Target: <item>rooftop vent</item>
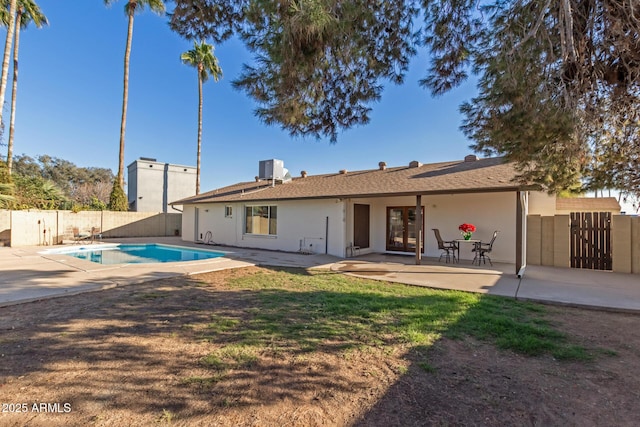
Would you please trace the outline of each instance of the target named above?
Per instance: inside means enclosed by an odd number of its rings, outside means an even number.
[[[338,172],[341,174],[346,175],[348,171],[345,169],[343,169]]]
[[[410,168],[415,168],[423,166],[421,165],[423,164],[417,161],[411,161],[409,165]]]
[[[478,160],[478,157],[476,155],[472,154],[465,156],[464,161],[465,162],[474,162]]]
[[[307,172],[303,170],[303,171],[300,172],[302,178],[306,178],[307,176]]]
[[[379,165],[379,170],[386,170],[386,162],[380,161],[382,162],[379,162],[378,167]]]
[[[157,160],[156,158],[142,157],[140,157],[139,160],[148,161],[156,162]]]

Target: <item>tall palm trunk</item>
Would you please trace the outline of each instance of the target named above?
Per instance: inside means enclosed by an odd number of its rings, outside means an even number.
[[[21,7],[17,12],[15,26],[15,36],[13,56],[13,73],[12,96],[11,102],[10,123],[8,141],[7,166],[9,175],[11,174],[12,168],[12,159],[14,140],[14,130],[18,79],[18,59],[20,35],[20,28],[23,10]]]
[[[17,7],[17,0],[10,0],[9,19],[9,24],[7,30],[7,35],[5,45],[2,69],[0,80],[0,124],[2,122],[3,113],[2,115],[6,93],[6,89],[8,77],[9,64],[15,28],[15,18]]]
[[[198,121],[197,162],[196,187],[196,194],[200,194],[200,185],[201,163],[201,152],[202,130],[202,120],[203,98],[202,88],[203,86],[202,77],[201,75],[203,66],[199,63],[198,70],[198,84],[199,94],[198,117]]]
[[[127,40],[125,52],[124,63],[123,101],[120,136],[119,157],[119,163],[118,176],[119,184],[123,190],[124,188],[124,157],[125,139],[126,121],[128,98],[129,68],[129,62],[130,58],[132,37],[133,33],[134,15],[135,7],[132,7],[129,11],[129,16]]]

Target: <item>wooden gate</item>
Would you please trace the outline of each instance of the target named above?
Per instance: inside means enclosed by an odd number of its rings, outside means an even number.
[[[611,237],[611,212],[574,212],[570,214],[571,222],[571,268],[578,268],[604,270],[612,270]]]

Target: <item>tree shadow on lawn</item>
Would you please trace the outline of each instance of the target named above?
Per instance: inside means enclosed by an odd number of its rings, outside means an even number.
[[[3,365],[0,369],[2,389],[19,401],[48,401],[71,402],[77,419],[85,422],[117,412],[150,421],[166,411],[177,414],[181,421],[195,420],[231,408],[259,408],[290,400],[296,405],[312,402],[322,390],[345,396],[366,392],[374,381],[349,373],[349,358],[353,351],[373,352],[380,358],[397,348],[408,349],[407,359],[414,365],[423,364],[425,351],[444,334],[454,337],[469,334],[496,341],[527,330],[533,337],[563,339],[542,320],[538,305],[479,295],[415,288],[346,277],[335,273],[310,274],[303,269],[240,269],[236,270],[161,280],[154,282],[0,309],[0,349]],[[484,330],[490,316],[501,315],[499,337],[492,337],[497,326]],[[551,344],[544,351],[554,351]]]

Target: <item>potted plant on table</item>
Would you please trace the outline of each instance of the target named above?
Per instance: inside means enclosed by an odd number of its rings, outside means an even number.
[[[459,226],[459,230],[460,230],[462,235],[465,240],[470,240],[472,236],[472,233],[476,231],[476,227],[472,224],[466,223],[464,223]]]

